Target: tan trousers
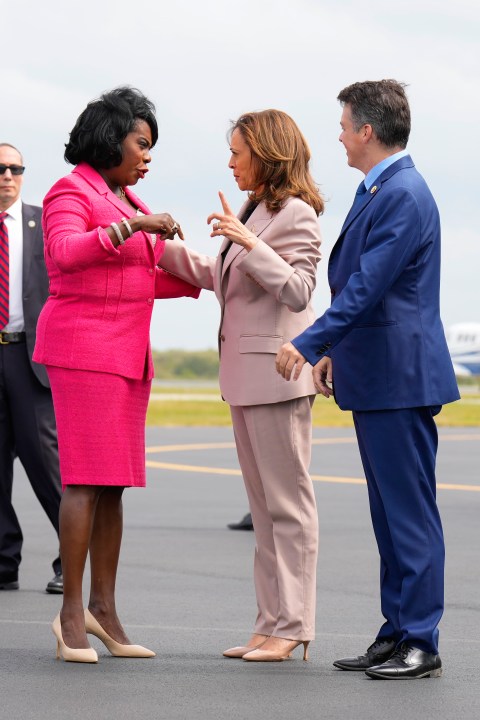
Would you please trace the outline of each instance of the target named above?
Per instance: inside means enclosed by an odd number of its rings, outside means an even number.
[[[313,397],[302,397],[281,403],[250,406],[231,406],[231,413],[239,461],[244,479],[253,520],[256,542],[254,566],[254,578],[258,609],[255,632],[295,640],[312,640],[315,632],[316,572],[318,549],[318,520],[313,485],[308,472],[311,456],[311,409]]]

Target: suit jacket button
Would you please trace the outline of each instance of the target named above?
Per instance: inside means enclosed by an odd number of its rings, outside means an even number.
[[[220,336],[220,339],[223,343],[225,340],[225,336],[223,334]]]
[[[148,298],[147,301],[148,304],[152,304],[152,298]]]

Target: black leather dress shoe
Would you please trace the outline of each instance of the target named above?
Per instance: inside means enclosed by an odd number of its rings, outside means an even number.
[[[406,643],[402,643],[388,660],[382,664],[368,668],[365,673],[372,679],[417,679],[429,677],[440,677],[442,674],[442,663],[439,655],[425,652]]]
[[[227,525],[228,528],[234,530],[253,530],[253,525],[251,513],[247,513],[240,522],[236,523],[231,523]]]
[[[46,587],[46,592],[53,594],[63,594],[63,574],[58,572],[51,581],[49,581]]]
[[[19,585],[18,578],[12,576],[10,577],[6,576],[2,576],[0,579],[0,590],[19,590]]]
[[[365,654],[360,656],[341,659],[333,662],[333,665],[339,669],[353,671],[364,671],[373,666],[382,664],[389,659],[394,652],[396,647],[396,642],[391,638],[382,638],[375,641],[367,650]]]

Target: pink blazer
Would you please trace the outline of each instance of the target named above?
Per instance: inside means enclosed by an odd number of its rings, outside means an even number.
[[[199,289],[157,267],[166,243],[158,238],[154,248],[149,234],[139,231],[118,248],[113,246],[104,228],[134,214],[108,187],[102,177],[89,164],[81,163],[70,174],[56,183],[45,197],[43,215],[45,259],[50,282],[50,295],[39,317],[36,344],[33,357],[35,362],[69,368],[109,372],[135,379],[154,377],[149,335],[154,298],[167,298],[185,296],[198,297]],[[127,188],[127,196],[145,215],[151,211]]]
[[[220,370],[220,386],[223,398],[231,405],[249,405],[275,403],[317,393],[308,367],[304,369],[298,381],[288,383],[275,370],[275,355],[282,344],[296,336],[314,322],[315,316],[310,300],[316,283],[316,271],[320,256],[319,248],[321,241],[317,217],[313,209],[299,198],[291,197],[277,214],[272,215],[262,202],[253,212],[246,225],[261,241],[249,252],[234,244],[222,258],[228,242],[223,243],[217,258],[202,255],[188,248],[181,242],[168,243],[160,262],[161,266],[187,281],[206,289],[214,290],[221,306],[221,318],[219,332]]]

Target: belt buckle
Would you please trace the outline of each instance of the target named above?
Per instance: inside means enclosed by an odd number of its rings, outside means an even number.
[[[0,345],[6,345],[10,344],[9,341],[4,341],[3,338],[4,333],[2,332],[0,332]]]

